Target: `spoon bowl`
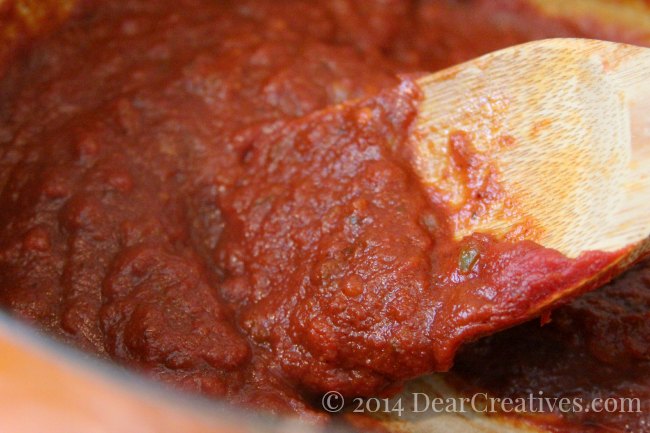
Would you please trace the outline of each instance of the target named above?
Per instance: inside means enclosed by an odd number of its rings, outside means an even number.
[[[650,83],[650,49],[609,42],[577,39],[551,39],[511,47],[417,80],[424,95],[414,139],[416,166],[424,183],[445,191],[452,211],[456,237],[461,238],[475,232],[486,232],[508,240],[530,240],[574,258],[587,251],[614,251],[629,248],[625,262],[634,261],[647,250],[647,238],[650,231],[650,143]],[[454,138],[460,133],[472,144],[474,183],[494,182],[499,194],[488,195],[468,189],[466,176],[454,161]]]

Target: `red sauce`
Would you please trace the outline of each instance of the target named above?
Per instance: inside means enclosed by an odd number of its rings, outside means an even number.
[[[411,167],[408,143],[420,96],[416,85],[397,73],[437,69],[507,45],[541,37],[584,35],[570,24],[545,18],[515,1],[367,2],[128,0],[117,2],[86,2],[62,28],[15,54],[0,83],[0,304],[67,342],[183,388],[281,412],[315,413],[308,399],[331,389],[357,396],[394,393],[403,381],[428,372],[447,370],[461,343],[528,320],[531,308],[617,259],[615,255],[592,253],[573,260],[529,242],[509,243],[478,234],[457,242],[451,238],[449,212],[434,193],[423,188]],[[449,138],[461,149],[471,148],[460,131]]]
[[[639,265],[610,284],[584,296],[553,312],[551,322],[544,326],[532,322],[484,339],[464,349],[457,359],[454,374],[466,389],[488,390],[495,397],[526,397],[530,392],[537,396],[540,391],[545,398],[581,398],[586,408],[597,398],[636,398],[640,403],[635,406],[627,405],[631,413],[619,410],[609,411],[576,411],[530,415],[530,420],[558,432],[627,432],[644,433],[650,430],[650,261]]]

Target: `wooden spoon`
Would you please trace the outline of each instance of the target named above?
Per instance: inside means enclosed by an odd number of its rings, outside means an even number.
[[[619,265],[627,266],[649,250],[650,218],[650,49],[617,43],[578,39],[549,39],[508,48],[416,80],[423,93],[414,143],[417,170],[425,183],[446,192],[451,209],[458,214],[454,220],[456,237],[461,238],[473,232],[488,232],[510,240],[528,239],[573,257],[590,250],[613,251],[629,248]],[[503,194],[488,203],[468,193],[465,175],[454,166],[451,135],[462,130],[482,159],[477,169],[496,176]],[[470,218],[461,211],[472,207],[481,210]]]
[[[481,168],[495,171],[504,194],[474,219],[456,218],[456,237],[477,231],[492,233],[512,240],[529,239],[573,257],[587,250],[615,251],[627,248],[625,258],[628,263],[648,251],[650,227],[646,212],[650,210],[650,116],[644,120],[643,104],[650,100],[650,50],[604,42],[560,39],[532,43],[493,53],[468,63],[417,80],[424,94],[415,134],[417,168],[424,182],[446,191],[452,209],[460,210],[478,198],[466,195],[463,175],[452,166],[449,136],[461,129],[480,153]],[[14,377],[48,370],[48,376],[26,391],[19,380],[6,382],[14,397],[8,411],[35,406],[77,426],[96,425],[98,417],[70,418],[71,410],[79,406],[84,389],[93,389],[96,399],[85,397],[84,401],[111,407],[111,414],[125,414],[131,424],[156,425],[184,426],[190,431],[240,431],[223,420],[200,418],[188,408],[178,411],[173,400],[159,400],[113,383],[106,385],[104,376],[79,374],[81,366],[61,367],[50,353],[35,353],[23,343],[19,346],[2,331],[8,325],[0,323],[0,345],[12,353],[5,361]],[[386,424],[402,431],[478,431],[507,431],[503,425],[493,429],[476,414],[434,416],[408,413],[400,420],[408,425]],[[408,392],[426,392],[440,397],[454,394],[434,375],[426,384],[411,382]],[[43,389],[64,403],[59,408],[50,401],[34,399],[33,391],[43,393]],[[22,428],[30,420],[22,415],[13,424]],[[131,405],[110,405],[118,397]],[[242,423],[241,430],[248,431],[246,423]],[[111,425],[106,431],[118,431]]]
[[[610,276],[621,271],[650,251],[650,62],[650,49],[608,42],[574,39],[554,39],[529,43],[503,50],[416,80],[423,93],[414,143],[417,168],[424,182],[447,193],[451,208],[460,216],[454,220],[456,237],[460,238],[473,232],[486,232],[514,240],[529,239],[573,257],[590,250],[625,251],[613,269],[601,270],[584,284],[592,286],[607,270]],[[454,166],[451,135],[461,129],[473,144],[487,170],[496,171],[504,195],[475,218],[463,218],[462,211],[478,199],[467,194],[466,179]],[[406,413],[383,422],[389,430],[427,432],[449,431],[514,432],[532,431],[522,425],[514,425],[473,412],[454,414],[415,413],[407,408]],[[412,402],[413,393],[424,393],[431,397],[460,398],[439,374],[409,382],[403,393],[394,398]],[[579,292],[581,287],[574,287],[556,294],[542,304],[531,306],[530,315],[552,306],[557,300]]]

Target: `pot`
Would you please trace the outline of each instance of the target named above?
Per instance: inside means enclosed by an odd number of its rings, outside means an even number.
[[[70,433],[177,432],[198,433],[299,432],[336,431],[336,427],[313,426],[290,418],[275,417],[233,407],[224,402],[217,402],[172,391],[125,370],[63,345],[4,313],[0,313],[0,430],[19,433]],[[568,20],[579,28],[592,29],[598,26],[600,34],[650,44],[650,2],[646,0],[526,0],[547,15]],[[0,0],[0,72],[15,50],[32,38],[44,35],[53,30],[69,16],[76,0]],[[516,418],[488,417],[478,413],[446,414],[417,413],[409,406],[401,416],[379,417],[378,422],[389,431],[430,432],[524,432],[539,429]],[[391,401],[416,393],[424,393],[430,396],[449,397],[458,396],[453,387],[446,382],[443,373],[409,382],[402,393]]]

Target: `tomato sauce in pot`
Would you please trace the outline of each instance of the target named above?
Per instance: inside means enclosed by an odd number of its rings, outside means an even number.
[[[558,400],[564,398],[572,402],[568,411],[551,410],[538,404],[530,419],[556,432],[648,432],[650,424],[650,263],[644,262],[606,286],[585,295],[553,312],[551,322],[543,326],[532,322],[481,340],[465,348],[457,358],[453,373],[456,383],[467,391],[486,390],[493,396],[503,398],[527,398],[531,394],[537,397]]]
[[[8,310],[69,343],[184,389],[274,411],[323,417],[310,401],[332,389],[349,396],[392,395],[406,379],[449,368],[461,343],[524,321],[529,306],[615,260],[616,254],[589,253],[574,260],[530,242],[510,243],[479,234],[455,241],[450,230],[450,213],[434,193],[420,185],[407,146],[421,96],[409,74],[442,68],[508,45],[551,36],[599,36],[599,31],[548,18],[517,1],[278,1],[127,0],[118,2],[84,1],[65,24],[45,37],[26,44],[6,63],[0,85],[0,303]],[[460,159],[472,153],[472,145],[459,130],[449,137]]]

